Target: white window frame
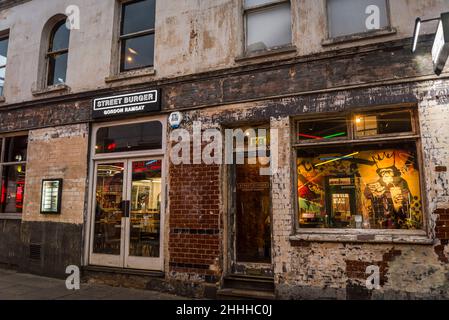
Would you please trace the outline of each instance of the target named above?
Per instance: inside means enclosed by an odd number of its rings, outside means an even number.
[[[121,34],[122,30],[123,6],[137,0],[115,0],[114,5],[114,23],[111,49],[112,48],[110,64],[110,75],[105,78],[106,83],[120,81],[135,78],[149,76],[154,76],[156,73],[155,68],[157,63],[156,59],[157,55],[157,19],[158,1],[156,0],[155,13],[155,27],[152,31],[154,35],[154,41],[153,66],[151,66],[121,71],[121,58],[122,54],[121,45],[123,38]],[[148,29],[144,32],[150,31]]]
[[[272,47],[265,50],[259,52],[265,52],[274,50],[279,49],[291,47],[293,44],[293,23],[292,4],[290,0],[273,0],[270,2],[265,4],[247,7],[245,4],[245,0],[241,0],[241,6],[243,21],[243,49],[244,55],[250,55],[248,54],[258,53],[258,51],[253,52],[249,52],[248,49],[247,38],[248,40],[248,29],[247,18],[248,14],[255,12],[260,11],[268,10],[273,7],[288,3],[290,4],[291,26],[291,38],[289,43],[279,46]]]
[[[392,27],[391,20],[391,13],[390,0],[385,0],[386,4],[387,16],[387,26],[380,29],[361,32],[357,32],[352,34],[344,35],[333,37],[331,35],[331,27],[329,23],[329,15],[330,13],[328,9],[328,0],[323,0],[324,4],[325,15],[326,33],[326,39],[323,44],[333,44],[328,42],[336,41],[337,42],[352,41],[373,37],[384,35],[389,35],[396,32]],[[352,1],[358,1],[354,0]]]

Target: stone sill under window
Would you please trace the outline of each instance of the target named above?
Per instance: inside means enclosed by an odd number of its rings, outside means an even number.
[[[36,89],[32,90],[32,94],[35,96],[37,96],[55,93],[67,93],[70,91],[70,87],[65,84],[60,84],[58,85],[51,86],[41,89]]]
[[[0,212],[0,221],[3,220],[22,220],[22,214],[13,214],[15,213],[7,214],[1,214]]]
[[[275,56],[283,55],[288,54],[296,54],[297,50],[296,46],[290,45],[287,46],[271,49],[261,51],[257,51],[249,53],[246,53],[242,55],[235,58],[235,62],[243,62],[251,60],[259,59],[268,58]]]
[[[0,96],[0,103],[4,103],[6,100],[4,96]]]
[[[373,232],[361,231],[341,232],[343,231],[336,230],[318,231],[315,230],[311,231],[303,231],[290,237],[291,246],[303,246],[308,243],[313,242],[353,243],[394,244],[405,244],[428,245],[434,244],[434,240],[428,237],[425,231],[420,231],[406,232],[399,230],[397,232],[373,230]]]
[[[389,27],[387,28],[386,28],[369,32],[362,33],[351,35],[332,38],[326,39],[322,41],[322,46],[330,46],[340,44],[365,40],[380,37],[389,36],[393,35],[397,33],[397,29]]]
[[[151,77],[155,75],[156,74],[156,70],[152,67],[151,68],[147,68],[143,69],[128,71],[119,73],[120,74],[113,75],[105,78],[105,82],[108,83],[121,81],[140,78]]]

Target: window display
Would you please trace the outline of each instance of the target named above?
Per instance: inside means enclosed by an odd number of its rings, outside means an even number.
[[[26,136],[13,136],[0,139],[0,147],[2,151],[0,158],[1,185],[0,186],[0,214],[21,214],[23,210],[23,204],[25,188],[26,164],[28,137]]]
[[[401,143],[399,144],[383,144],[353,147],[347,146],[320,148],[305,150],[298,150],[297,166],[299,211],[299,227],[338,228],[393,229],[421,229],[423,225],[419,172],[415,143]],[[356,224],[361,221],[361,225]]]

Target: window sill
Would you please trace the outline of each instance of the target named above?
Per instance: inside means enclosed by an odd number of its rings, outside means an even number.
[[[3,220],[22,220],[22,214],[16,214],[12,213],[10,214],[0,214],[0,221]]]
[[[0,104],[5,102],[6,100],[4,96],[0,96]]]
[[[123,72],[119,74],[110,76],[105,78],[105,82],[108,83],[116,82],[126,80],[138,78],[148,77],[153,76],[156,74],[156,70],[153,68],[144,68],[146,69],[135,70],[131,71]]]
[[[435,241],[428,237],[425,231],[391,230],[301,230],[299,233],[290,237],[291,246],[303,246],[310,242],[322,242],[345,243],[362,243],[385,244],[405,244],[428,245],[432,245]]]
[[[330,46],[338,44],[342,44],[344,43],[360,41],[368,39],[393,35],[397,33],[397,30],[394,28],[387,27],[389,28],[386,28],[374,31],[356,34],[352,35],[335,37],[336,38],[330,38],[322,41],[322,46]]]
[[[32,90],[32,94],[35,96],[46,95],[46,94],[57,93],[66,93],[70,91],[70,87],[65,84],[60,84],[58,85],[50,86],[43,89],[38,89]]]
[[[271,49],[249,53],[246,53],[242,55],[235,58],[235,62],[244,62],[250,60],[258,59],[267,58],[274,56],[282,55],[287,54],[297,53],[297,49],[296,46],[290,45],[288,46]]]

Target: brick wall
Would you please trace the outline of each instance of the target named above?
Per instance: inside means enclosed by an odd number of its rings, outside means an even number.
[[[28,156],[26,178],[23,221],[48,221],[79,224],[83,224],[84,220],[84,213],[87,177],[88,155],[88,126],[84,124],[35,130],[29,132]],[[63,179],[62,206],[60,215],[44,215],[40,214],[40,207],[41,187],[42,179],[59,179]]]
[[[169,220],[169,270],[175,278],[177,273],[193,274],[197,277],[207,281],[215,281],[219,273],[219,264],[221,236],[220,229],[220,188],[219,184],[220,170],[219,166],[213,165],[170,165]]]

